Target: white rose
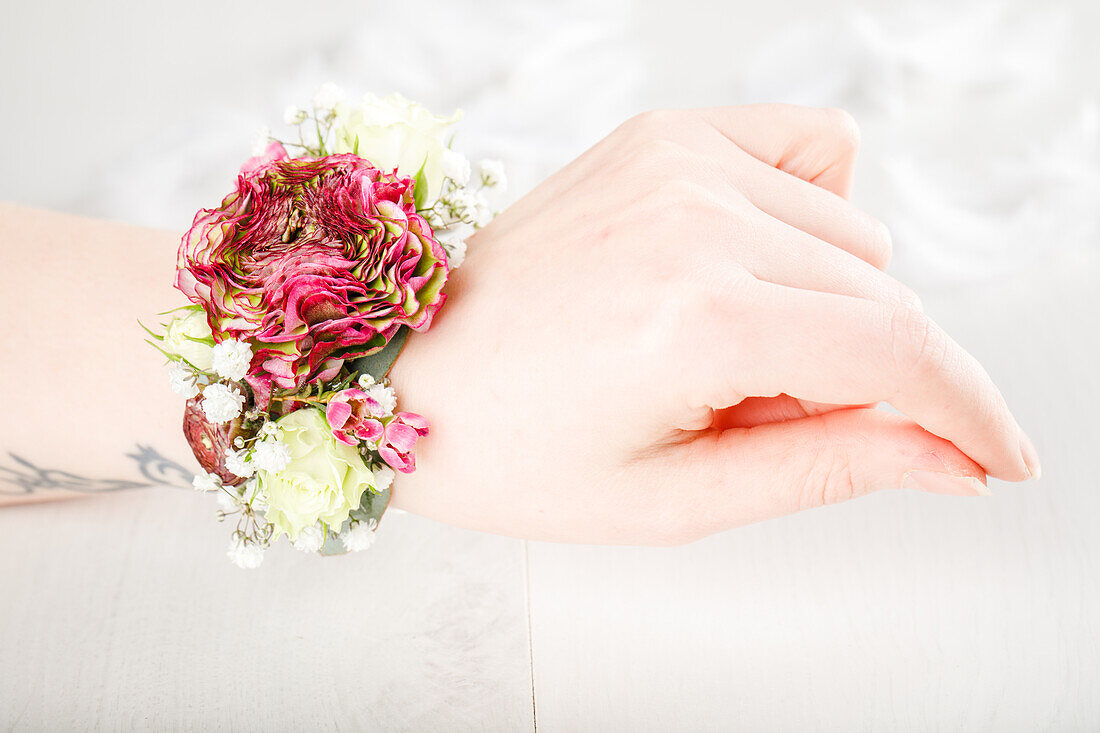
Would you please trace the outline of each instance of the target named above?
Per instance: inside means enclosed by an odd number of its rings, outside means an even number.
[[[164,337],[159,345],[166,353],[183,358],[192,365],[202,371],[209,372],[212,367],[212,356],[213,338],[204,312],[200,306],[193,306],[179,310],[166,325]]]
[[[395,93],[383,98],[368,94],[362,103],[354,106],[338,102],[334,107],[335,117],[332,130],[333,139],[329,147],[332,153],[356,153],[380,169],[387,171],[397,168],[401,175],[413,177],[422,171],[425,190],[420,193],[423,208],[431,207],[438,198],[445,176],[443,160],[449,151],[445,139],[448,129],[462,118],[460,110],[448,117],[437,116],[422,106]]]
[[[302,408],[279,419],[280,441],[288,450],[290,459],[284,470],[275,472],[260,469],[257,473],[268,504],[266,519],[274,525],[276,536],[286,533],[292,541],[296,541],[306,528],[315,526],[319,521],[328,527],[340,527],[347,520],[351,510],[358,508],[363,492],[373,489],[374,476],[356,449],[334,440],[323,412],[313,408]]]

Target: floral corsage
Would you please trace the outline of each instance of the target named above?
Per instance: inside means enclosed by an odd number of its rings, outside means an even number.
[[[265,130],[252,157],[240,169],[235,188],[216,208],[200,210],[180,244],[175,285],[194,304],[174,311],[151,341],[167,358],[170,386],[185,399],[183,432],[204,472],[193,479],[196,490],[218,494],[218,519],[236,519],[228,555],[239,567],[259,566],[266,548],[283,534],[300,551],[334,554],[370,547],[396,474],[414,472],[416,442],[430,432],[428,419],[398,407],[399,399],[385,377],[411,331],[425,331],[444,302],[447,277],[465,258],[465,239],[492,218],[488,195],[504,189],[502,164],[484,160],[473,176],[469,160],[450,148],[449,131],[462,114],[440,117],[396,94],[349,105],[335,86],[324,85],[308,109],[288,108],[284,121],[295,130],[290,140],[278,140]]]

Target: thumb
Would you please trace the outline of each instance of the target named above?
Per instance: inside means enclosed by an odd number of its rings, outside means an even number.
[[[833,108],[814,108],[783,104],[756,104],[733,108],[702,110],[704,116],[738,146],[761,161],[845,198],[850,196],[860,139],[859,129],[853,117],[845,111]]]
[[[952,444],[903,417],[876,409],[856,408],[825,413],[784,422],[709,432],[689,442],[670,447],[672,466],[688,493],[676,495],[676,506],[668,506],[667,497],[661,512],[662,533],[675,545],[741,525],[852,499],[880,489],[909,488],[935,493],[963,496],[989,495],[983,469]]]

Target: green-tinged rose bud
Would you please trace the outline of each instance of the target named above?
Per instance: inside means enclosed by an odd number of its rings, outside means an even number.
[[[213,337],[203,310],[199,305],[178,310],[167,324],[164,336],[159,347],[170,355],[182,357],[195,367],[204,372],[210,372],[212,368],[212,357]]]
[[[439,196],[446,173],[444,159],[448,155],[447,138],[449,128],[461,118],[461,112],[457,111],[449,117],[435,115],[422,106],[395,93],[382,98],[369,94],[360,105],[336,104],[330,153],[353,153],[368,160],[376,167],[389,173],[396,167],[403,176],[416,177],[419,171],[425,189],[416,199],[429,209]]]
[[[335,441],[323,413],[313,408],[303,408],[278,419],[279,440],[287,449],[290,459],[285,469],[278,472],[256,471],[268,505],[266,517],[275,527],[276,536],[286,533],[293,542],[305,528],[315,526],[318,521],[335,530],[339,530],[351,511],[359,506],[363,492],[374,487],[374,476],[356,449]]]

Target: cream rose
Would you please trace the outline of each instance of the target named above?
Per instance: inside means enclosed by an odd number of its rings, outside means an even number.
[[[319,520],[337,532],[354,508],[358,508],[363,492],[374,487],[373,474],[355,449],[334,440],[324,415],[315,408],[302,408],[277,420],[278,439],[290,455],[286,469],[276,472],[258,470],[257,475],[268,505],[266,517],[275,527],[276,535],[285,534],[294,542],[305,528],[314,526]]]
[[[204,372],[210,372],[212,368],[213,337],[204,312],[200,306],[193,306],[178,310],[171,320],[166,324],[165,331],[160,347],[168,354],[182,357],[195,367]]]
[[[461,110],[448,117],[435,115],[422,106],[395,93],[383,98],[368,94],[360,105],[349,105],[341,102],[334,105],[333,139],[328,147],[331,153],[355,153],[386,172],[396,167],[403,176],[416,177],[420,170],[425,190],[418,198],[424,208],[431,207],[439,197],[445,175],[445,159],[449,151],[445,139],[448,129],[462,118]]]

